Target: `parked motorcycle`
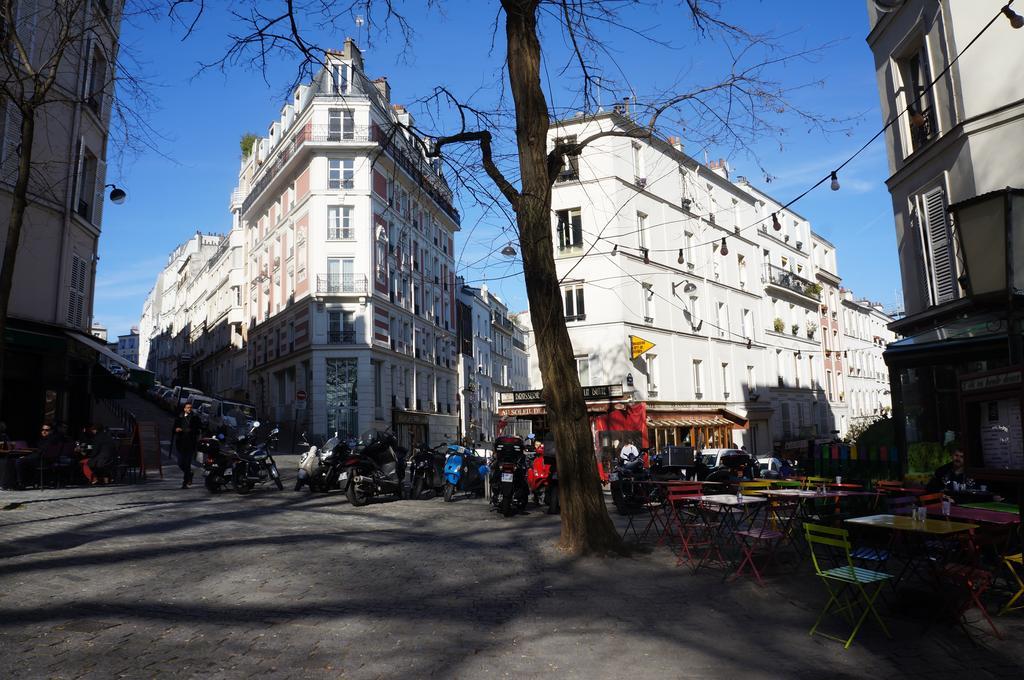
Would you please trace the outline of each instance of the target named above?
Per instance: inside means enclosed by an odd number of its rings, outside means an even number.
[[[269,450],[276,446],[279,431],[276,427],[271,430],[263,442],[255,443],[254,433],[260,426],[260,422],[255,420],[248,435],[239,438],[232,467],[231,481],[233,489],[240,494],[245,494],[251,491],[257,484],[262,485],[272,480],[280,491],[284,488],[277,466]]]
[[[403,496],[403,482],[405,475],[405,464],[404,455],[399,455],[400,448],[394,435],[389,432],[370,431],[365,434],[352,447],[344,463],[344,469],[339,476],[339,484],[344,488],[349,501],[354,506],[365,506],[373,496],[391,494],[400,500]]]
[[[451,502],[456,492],[468,492],[480,495],[484,494],[484,482],[489,472],[485,459],[474,451],[465,447],[457,445],[448,445],[448,454],[444,468],[444,482],[443,497],[446,502]]]
[[[530,493],[526,478],[527,463],[522,439],[515,436],[501,436],[495,440],[494,467],[491,475],[492,505],[496,507],[507,517],[513,515],[513,509],[520,511],[525,510]]]
[[[349,441],[339,436],[337,432],[319,447],[308,443],[305,433],[301,434],[304,447],[309,447],[300,459],[295,486],[297,492],[307,485],[312,492],[327,492],[332,489],[340,487],[340,476],[345,467],[350,449]]]
[[[557,462],[553,447],[546,447],[538,444],[537,451],[527,472],[527,481],[529,488],[538,504],[542,503],[546,506],[548,514],[559,514],[559,509]]]
[[[627,514],[640,508],[644,499],[641,488],[638,483],[650,479],[649,471],[645,468],[641,455],[628,460],[620,458],[610,474],[609,479],[613,503],[620,514]]]
[[[410,498],[414,500],[420,500],[425,490],[432,490],[436,493],[444,487],[444,475],[445,455],[442,451],[444,445],[432,448],[422,443],[415,447],[413,454],[407,466],[412,479],[411,486]]]
[[[203,438],[197,443],[204,470],[204,482],[207,489],[212,493],[219,493],[230,484],[233,472],[233,464],[237,459],[235,455],[227,450],[231,445],[222,433],[214,437]]]

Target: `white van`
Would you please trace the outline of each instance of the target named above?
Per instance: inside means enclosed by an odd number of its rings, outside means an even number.
[[[204,396],[204,393],[200,390],[189,387],[177,386],[173,388],[170,400],[170,406],[172,411],[177,415],[184,403],[193,395]]]

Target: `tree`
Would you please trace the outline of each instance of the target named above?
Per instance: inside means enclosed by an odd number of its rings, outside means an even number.
[[[562,510],[560,547],[573,554],[621,553],[623,547],[608,514],[599,483],[592,437],[563,310],[551,236],[551,189],[566,160],[600,137],[612,134],[640,138],[651,137],[661,119],[678,113],[691,137],[707,143],[718,140],[741,146],[755,135],[776,130],[764,114],[788,110],[787,89],[765,78],[767,68],[803,55],[780,56],[769,38],[752,34],[720,17],[718,0],[687,0],[683,10],[699,37],[718,36],[729,42],[734,54],[729,73],[719,80],[644,100],[630,99],[636,124],[624,130],[597,133],[581,141],[549,144],[552,107],[545,92],[543,26],[559,32],[569,46],[563,77],[571,70],[578,83],[578,104],[588,111],[598,103],[598,89],[608,89],[599,60],[610,57],[604,30],[621,30],[635,40],[644,36],[624,23],[619,12],[643,5],[615,0],[500,0],[493,31],[496,39],[504,30],[504,72],[512,107],[484,110],[440,86],[421,101],[425,108],[444,109],[457,121],[455,131],[442,122],[436,130],[413,128],[418,135],[433,139],[427,155],[445,158],[460,184],[482,203],[495,198],[508,206],[520,250],[543,383],[547,417],[556,441]],[[412,49],[413,26],[395,0],[357,0],[298,4],[288,1],[273,6],[250,0],[234,13],[245,29],[232,37],[224,57],[206,67],[242,65],[263,69],[270,60],[285,55],[301,57],[300,79],[323,65],[324,48],[316,43],[315,25],[328,34],[337,34],[359,14],[373,35],[400,38],[404,49]],[[190,29],[207,8],[203,0],[191,2],[172,1],[172,13]],[[478,169],[497,189],[496,195],[480,197],[480,182],[471,172]],[[820,120],[796,108],[793,112],[813,125]],[[444,3],[429,1],[423,4],[434,9]],[[618,84],[620,92],[631,92],[627,84]]]

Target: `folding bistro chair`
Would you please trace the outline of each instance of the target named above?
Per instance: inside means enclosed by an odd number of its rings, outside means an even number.
[[[998,612],[999,617],[1011,611],[1016,611],[1024,609],[1024,601],[1020,604],[1014,604],[1024,596],[1024,579],[1021,578],[1024,573],[1024,553],[1018,553],[1014,555],[1003,556],[1002,560],[1016,584],[1017,590]]]
[[[670,543],[675,537],[679,542],[679,551],[677,557],[677,566],[683,565],[684,561],[691,562],[695,559],[695,550],[705,546],[708,538],[696,512],[696,506],[702,494],[702,485],[698,482],[683,482],[669,485],[666,491],[666,502],[664,510],[668,525],[665,537]]]
[[[874,607],[874,602],[885,582],[892,578],[891,574],[857,567],[852,562],[848,532],[843,529],[806,523],[804,529],[816,574],[821,578],[829,593],[829,599],[809,633],[812,637],[816,634],[843,643],[845,649],[849,647],[870,612],[887,637],[892,637]],[[824,617],[829,613],[842,614],[847,621],[854,625],[850,635],[846,639],[818,631]],[[829,562],[837,562],[839,566],[828,567]],[[859,610],[859,616],[853,620]]]
[[[977,608],[988,623],[997,638],[1003,639],[1002,635],[992,620],[985,605],[981,600],[981,596],[990,588],[993,582],[992,572],[967,564],[949,563],[942,567],[940,578],[952,586],[948,594],[953,598],[950,603],[950,607],[956,616],[959,624],[966,630],[964,614],[971,608]]]
[[[780,501],[769,500],[764,512],[756,516],[750,526],[733,531],[743,557],[733,575],[737,576],[742,575],[748,566],[753,576],[760,586],[764,584],[761,574],[774,560],[776,548],[785,535],[779,528],[774,513],[776,504],[782,505]],[[755,557],[763,557],[763,562],[759,570]]]

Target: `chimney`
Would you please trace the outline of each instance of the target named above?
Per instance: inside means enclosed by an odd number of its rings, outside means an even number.
[[[371,81],[383,98],[386,105],[390,103],[390,88],[387,77],[381,77]]]
[[[727,161],[723,159],[720,159],[716,161],[710,161],[708,164],[708,168],[728,180],[729,178],[729,170]]]
[[[669,136],[667,139],[668,143],[677,151],[681,153],[685,153],[685,146],[681,143],[681,139],[676,136]]]
[[[363,72],[363,61],[360,49],[356,46],[355,41],[351,38],[346,38],[343,48],[342,57],[348,59],[354,68],[360,72]]]

